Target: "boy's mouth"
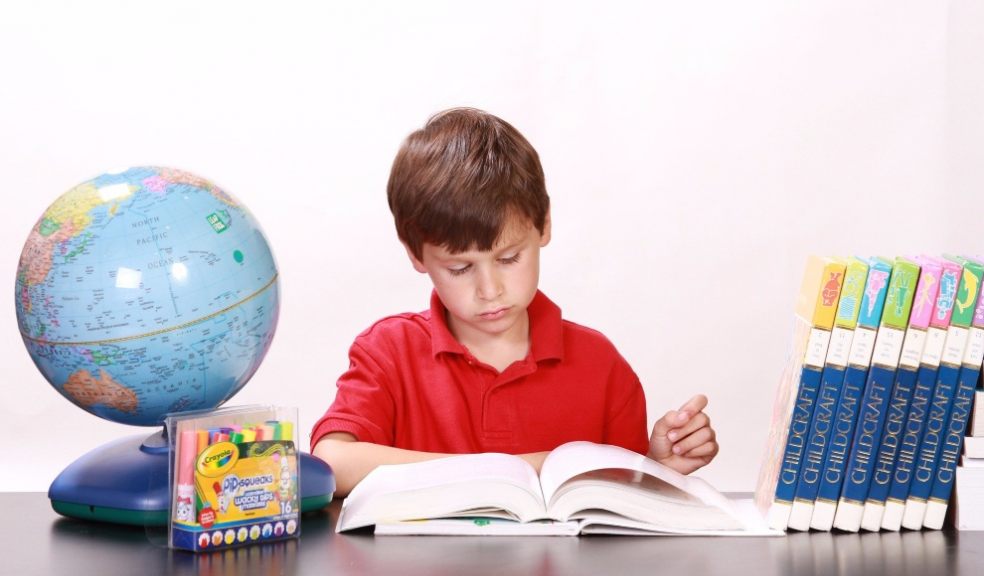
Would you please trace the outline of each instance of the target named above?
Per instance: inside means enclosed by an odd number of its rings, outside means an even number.
[[[506,306],[504,307],[496,308],[496,309],[485,312],[479,314],[479,317],[485,320],[496,320],[504,316],[508,311],[510,307]]]

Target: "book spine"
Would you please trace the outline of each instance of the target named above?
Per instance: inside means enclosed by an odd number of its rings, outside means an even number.
[[[973,404],[975,390],[981,369],[981,362],[984,357],[984,330],[976,330],[977,334],[971,337],[968,343],[968,356],[973,354],[974,358],[966,361],[960,372],[951,410],[946,428],[940,456],[932,489],[929,494],[923,527],[938,530],[942,528],[945,518],[949,500],[952,491],[956,466],[961,454],[969,415]]]
[[[829,531],[833,524],[834,512],[843,482],[844,473],[865,384],[876,332],[868,329],[860,328],[855,333],[855,349],[867,348],[866,352],[868,360],[866,364],[851,364],[846,370],[841,392],[837,407],[830,447],[825,459],[810,525],[813,529]]]
[[[890,263],[880,259],[872,259],[862,299],[859,320],[852,343],[840,396],[837,403],[829,448],[826,454],[810,524],[811,529],[828,531],[832,528],[838,499],[843,481],[845,467],[852,441],[867,374],[870,366],[878,326],[881,320],[891,269]]]
[[[816,400],[804,457],[802,461],[788,525],[790,529],[805,531],[809,529],[818,492],[820,480],[836,407],[839,399],[856,327],[869,267],[863,260],[853,258],[847,266],[829,346]]]
[[[951,318],[951,325],[948,330],[933,397],[910,488],[903,515],[902,526],[914,530],[922,528],[925,518],[928,499],[932,490],[948,422],[969,338],[969,329],[973,316],[983,270],[977,265],[962,262],[963,268]]]
[[[943,267],[930,259],[920,258],[918,262],[921,268],[918,286],[916,290],[894,385],[891,395],[862,517],[861,528],[870,531],[880,531],[886,500],[889,492],[905,421],[907,416],[927,335],[927,330],[931,321],[935,301],[938,295],[939,279]]]
[[[947,424],[932,488],[929,495],[923,526],[935,530],[941,529],[945,518],[949,500],[952,491],[956,466],[961,454],[969,417],[973,404],[975,391],[984,358],[984,322],[978,323],[977,319],[984,315],[984,298],[980,298],[980,281],[984,275],[984,268],[975,262],[965,261],[965,270],[970,269],[971,273],[977,275],[978,283],[978,293],[973,295],[976,306],[960,371],[950,413]]]
[[[882,519],[882,529],[894,531],[900,530],[904,512],[929,410],[933,395],[951,316],[962,267],[954,263],[937,261],[931,268],[936,269],[941,264],[939,276],[939,287],[916,380],[893,474]]]
[[[948,358],[946,350],[938,372],[937,380],[922,440],[920,446],[902,520],[902,526],[909,529],[916,530],[921,528],[925,515],[926,502],[931,491],[942,439],[959,375],[959,368],[952,365],[953,357]],[[951,327],[948,331],[946,349],[961,346],[966,342],[966,330],[959,327]]]
[[[830,336],[846,266],[842,261],[828,261],[824,268],[814,307],[811,329],[789,425],[772,505],[769,510],[768,519],[770,527],[781,530],[787,528],[814,407],[830,340]]]
[[[919,271],[919,265],[899,258],[893,270],[886,301],[883,318],[876,340],[871,369],[869,373],[846,474],[833,525],[842,530],[856,532],[860,529],[863,512],[885,419],[886,408],[893,385],[905,337],[905,333]]]
[[[928,413],[928,408],[933,395],[946,331],[932,328],[927,333],[927,340],[924,352],[913,389],[909,412],[907,416],[890,488],[886,498],[881,527],[886,530],[899,531],[914,469]]]

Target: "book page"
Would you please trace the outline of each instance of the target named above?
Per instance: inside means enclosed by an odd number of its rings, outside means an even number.
[[[666,524],[656,524],[631,520],[619,515],[604,511],[591,511],[580,516],[581,534],[631,535],[640,536],[784,536],[785,532],[769,528],[759,513],[752,498],[733,500],[736,510],[745,527],[739,530],[694,529]]]
[[[477,511],[502,510],[504,516],[526,521],[545,517],[545,507],[535,470],[521,458],[507,454],[487,453],[455,456],[411,464],[379,466],[357,484],[344,502],[337,528],[338,532],[371,525],[381,521],[396,521],[468,515],[476,515]]]
[[[742,530],[745,526],[729,500],[700,478],[683,475],[646,457],[622,448],[583,442],[572,442],[555,449],[544,462],[540,476],[545,501],[552,517],[565,520],[587,509],[604,509],[641,521],[697,530]]]
[[[564,444],[550,453],[543,464],[540,475],[540,482],[545,502],[549,505],[555,494],[563,483],[579,475],[590,471],[620,468],[644,473],[659,479],[706,504],[727,508],[731,506],[726,498],[701,478],[681,474],[642,455],[620,447],[580,441]]]
[[[511,520],[483,517],[463,517],[461,518],[444,518],[424,520],[392,522],[381,522],[376,525],[375,535],[433,535],[468,536],[578,536],[580,525],[577,521],[559,522],[548,520],[537,520],[523,523]]]

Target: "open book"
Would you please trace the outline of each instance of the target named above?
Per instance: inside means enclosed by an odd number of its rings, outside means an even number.
[[[556,535],[601,534],[653,535],[664,534],[697,535],[777,535],[783,532],[769,530],[750,502],[731,501],[700,478],[685,476],[650,459],[620,447],[573,441],[557,448],[548,455],[538,476],[533,467],[517,456],[493,453],[454,456],[420,463],[380,466],[359,483],[344,501],[337,526],[339,532],[375,525],[375,534],[447,534]]]

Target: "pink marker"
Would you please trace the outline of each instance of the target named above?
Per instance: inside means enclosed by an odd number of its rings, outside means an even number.
[[[198,433],[193,429],[180,432],[179,438],[177,465],[177,483],[175,499],[174,514],[176,520],[189,523],[194,522],[195,515],[193,501],[194,492],[193,481],[194,463],[197,452]]]
[[[261,425],[256,427],[256,441],[260,441],[273,440],[273,430],[270,426],[266,425]]]

